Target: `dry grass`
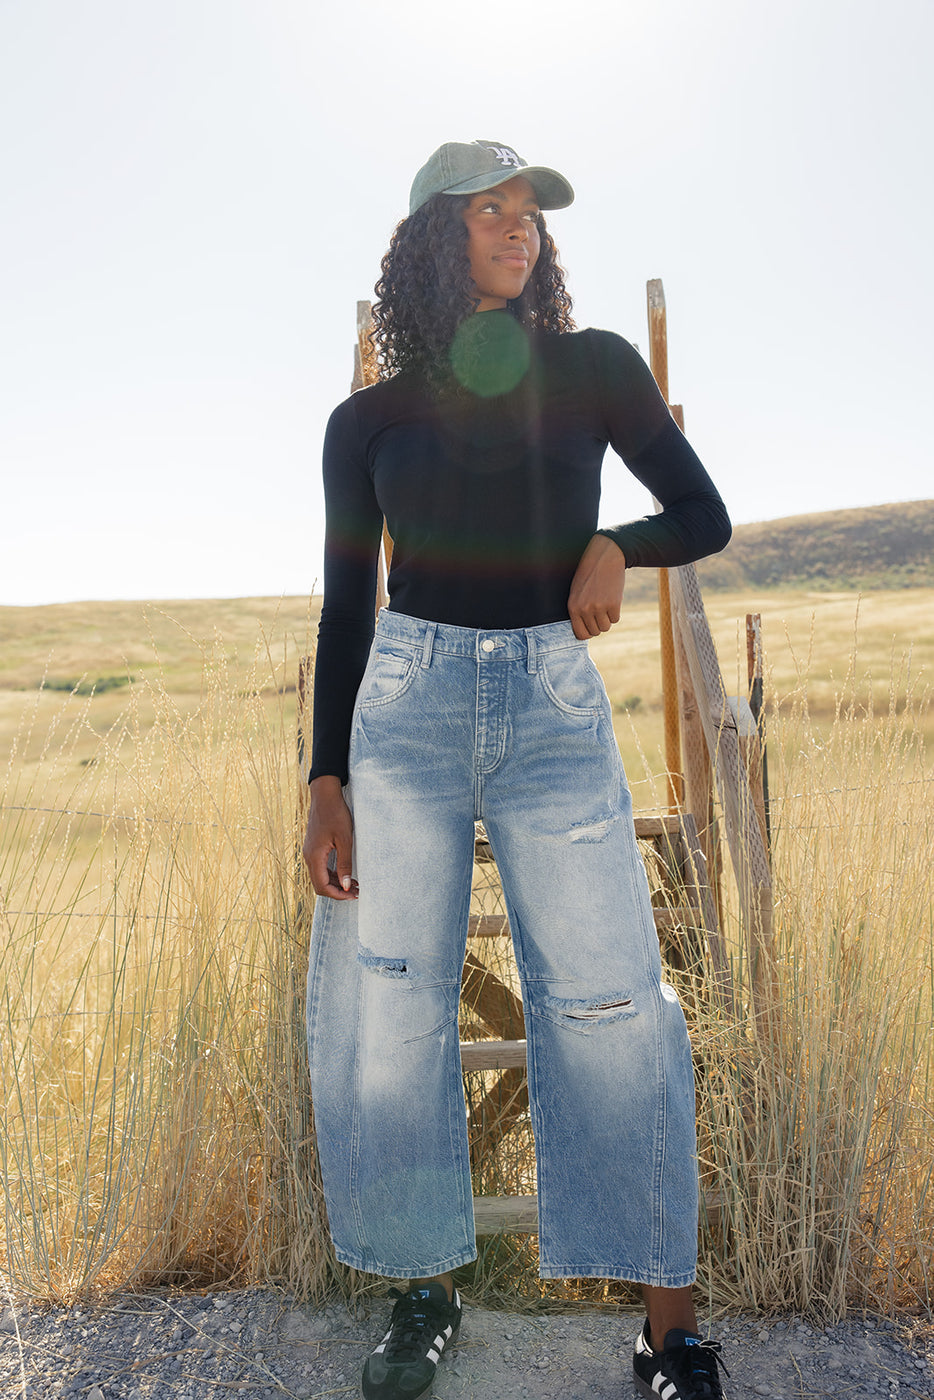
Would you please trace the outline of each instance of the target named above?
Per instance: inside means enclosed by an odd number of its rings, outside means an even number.
[[[193,646],[199,667],[158,664],[172,637],[133,659],[134,685],[98,698],[37,691],[2,696],[12,735],[0,782],[0,1046],[0,1185],[3,1195],[4,1275],[16,1291],[62,1300],[114,1287],[279,1280],[310,1296],[370,1286],[334,1264],[327,1242],[306,1089],[303,1012],[309,904],[294,845],[298,826],[293,681],[308,629],[295,646],[281,637],[251,653],[218,640]],[[855,611],[850,598],[848,626],[816,629],[810,657],[799,639],[772,646],[771,750],[781,1034],[758,1042],[747,1017],[742,928],[730,919],[736,1014],[714,1012],[685,974],[697,1063],[702,1174],[720,1205],[702,1229],[702,1289],[713,1303],[838,1314],[848,1305],[930,1307],[934,1207],[931,1196],[934,795],[925,744],[931,709],[912,666],[885,666],[880,637],[891,620],[860,619],[871,639],[848,663]],[[475,1156],[479,1194],[532,1188],[528,1122],[515,1082],[470,1075],[468,1103],[485,1105]],[[535,1239],[487,1241],[465,1281],[481,1297],[615,1299],[621,1291],[599,1285],[540,1285],[535,1275]],[[626,639],[596,648],[612,693],[639,693],[617,652]],[[477,866],[476,910],[493,913],[499,897],[489,866]],[[514,980],[505,941],[487,940],[477,955]],[[735,622],[710,605],[723,656],[734,655]],[[818,652],[836,634],[838,680],[825,676]],[[465,1013],[464,1035],[486,1033]],[[654,629],[652,609],[631,631]],[[657,779],[658,757],[650,758],[647,788]],[[766,616],[766,640],[781,634]]]
[[[33,718],[43,718],[40,694],[13,745],[3,790],[1,989],[5,1021],[0,1076],[6,1272],[15,1287],[59,1300],[100,1287],[170,1280],[196,1282],[300,1274],[308,1287],[323,1288],[328,1265],[315,1241],[321,1230],[303,1064],[303,1007],[308,919],[296,867],[297,794],[294,719],[268,682],[287,661],[264,652],[238,674],[231,671],[221,647],[204,650],[201,697],[180,710],[158,676],[133,689],[120,722],[98,739],[93,763],[75,766],[74,755],[86,740],[92,701],[76,697],[59,705],[47,740],[36,755]]]
[[[831,725],[814,725],[804,689],[780,727],[781,742],[772,749],[775,906],[781,1032],[774,1043],[753,1044],[743,1026],[707,1019],[697,1028],[702,1095],[702,1167],[724,1200],[720,1224],[708,1231],[704,1266],[711,1273],[734,1273],[737,1296],[747,1305],[840,1315],[846,1306],[931,1308],[934,1205],[930,1189],[934,1119],[932,954],[934,945],[934,784],[921,724],[929,709],[927,694],[896,673],[890,693],[874,711],[844,683]]]

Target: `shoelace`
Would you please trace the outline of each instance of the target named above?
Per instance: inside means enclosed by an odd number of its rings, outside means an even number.
[[[443,1330],[441,1315],[436,1306],[414,1294],[404,1293],[392,1287],[388,1293],[399,1300],[394,1307],[390,1325],[390,1338],[386,1345],[384,1359],[405,1361],[419,1359],[423,1347],[423,1335],[426,1329]]]
[[[689,1381],[697,1390],[698,1400],[703,1400],[708,1397],[714,1400],[722,1394],[718,1382],[718,1363],[726,1375],[730,1374],[720,1356],[721,1343],[707,1340],[673,1348],[664,1354],[670,1359],[670,1367],[675,1379]]]

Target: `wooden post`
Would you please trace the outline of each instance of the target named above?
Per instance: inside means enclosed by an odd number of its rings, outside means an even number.
[[[681,742],[677,678],[668,569],[658,569],[659,616],[666,766],[669,812],[679,812],[684,799],[684,780],[682,771]],[[661,279],[650,279],[647,284],[647,307],[650,353],[650,366],[664,400],[668,403],[667,319],[664,292]]]
[[[681,629],[674,627],[684,761],[685,787],[684,808],[693,817],[700,846],[705,860],[709,885],[715,901],[719,927],[723,925],[722,863],[714,805],[714,781],[711,761]]]
[[[768,854],[752,800],[748,775],[741,755],[737,723],[726,694],[694,566],[688,564],[672,571],[672,598],[677,626],[683,638],[685,654],[699,704],[699,714],[711,759],[725,819],[726,830],[744,918],[757,1024],[767,1034],[775,1032],[777,1009],[777,978],[772,935],[772,884]]]
[[[647,283],[647,309],[650,346],[650,366],[666,405],[669,401],[666,304],[662,279],[650,279]]]
[[[761,617],[759,613],[746,614],[747,665],[750,710],[755,724],[758,740],[755,797],[758,808],[761,804],[760,817],[768,853],[771,860],[771,836],[763,684],[763,659]]]

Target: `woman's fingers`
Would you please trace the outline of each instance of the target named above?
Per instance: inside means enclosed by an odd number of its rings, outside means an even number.
[[[595,535],[590,541],[582,556],[572,581],[568,603],[568,611],[575,635],[580,640],[586,640],[608,630],[620,618],[626,566],[625,557],[615,542],[605,536]]]
[[[615,618],[611,618],[605,611],[596,611],[594,612],[577,612],[576,616],[572,617],[572,623],[575,635],[579,640],[587,640],[597,636],[608,630],[619,617],[618,611]]]
[[[339,900],[356,898],[358,893],[357,882],[352,878],[353,819],[341,793],[339,784],[322,779],[312,784],[312,798],[303,846],[303,854],[315,893]]]

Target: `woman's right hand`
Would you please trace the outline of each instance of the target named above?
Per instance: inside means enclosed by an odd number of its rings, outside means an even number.
[[[326,775],[313,780],[310,786],[310,807],[302,853],[316,894],[339,900],[355,899],[359,893],[357,883],[352,877],[353,818],[343,796],[340,779],[335,776]],[[332,852],[335,857],[333,870],[328,866]]]

